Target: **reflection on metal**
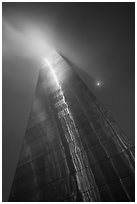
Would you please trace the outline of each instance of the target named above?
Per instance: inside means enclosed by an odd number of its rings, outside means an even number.
[[[20,201],[24,202],[47,201],[98,201],[134,201],[134,148],[123,134],[117,124],[102,106],[97,99],[63,58],[57,53],[53,51],[40,71],[36,92],[26,132],[11,191],[9,201]]]
[[[80,140],[78,132],[76,126],[75,128],[75,123],[71,113],[70,113],[68,105],[65,100],[65,98],[61,87],[52,67],[48,61],[47,62],[48,66],[50,69],[52,75],[53,75],[55,82],[55,84],[57,87],[58,96],[56,97],[57,99],[55,106],[57,109],[59,118],[61,119],[61,123],[68,143],[69,145],[70,152],[76,172],[76,176],[78,187],[82,195],[83,199],[83,201],[99,201],[99,195],[98,191],[97,191],[97,186],[95,182],[94,176],[89,166],[87,157]],[[93,191],[91,190],[92,188],[96,189],[96,190]],[[88,171],[89,175],[86,175]]]

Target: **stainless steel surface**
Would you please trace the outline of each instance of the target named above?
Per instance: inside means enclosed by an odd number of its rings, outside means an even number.
[[[43,66],[40,71],[38,83],[30,117],[21,152],[9,201],[99,201],[134,201],[134,148],[126,138],[116,123],[88,88],[59,54],[53,51]]]

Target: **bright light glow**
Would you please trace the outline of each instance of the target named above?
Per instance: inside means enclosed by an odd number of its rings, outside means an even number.
[[[50,69],[50,71],[51,71],[55,81],[58,87],[58,88],[62,89],[61,88],[59,84],[58,80],[54,71],[49,61],[46,59],[46,63]]]
[[[101,86],[101,82],[97,82],[96,84],[97,86]]]
[[[9,22],[7,20],[3,19],[3,54],[7,56],[8,55],[9,56],[14,54],[16,56],[20,56],[26,58],[38,59],[40,62],[44,60],[42,59],[49,54],[53,48],[51,33],[49,27],[47,26],[44,27],[44,32],[41,27],[32,23],[33,22],[28,22],[21,20],[18,22],[17,20],[17,26],[15,26]],[[20,25],[21,29],[18,28]]]

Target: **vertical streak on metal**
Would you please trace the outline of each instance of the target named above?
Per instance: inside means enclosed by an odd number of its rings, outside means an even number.
[[[59,118],[60,120],[65,133],[68,133],[65,136],[69,146],[69,149],[72,159],[76,172],[76,178],[79,190],[81,193],[84,202],[85,201],[98,201],[100,200],[99,195],[93,173],[92,172],[90,168],[88,163],[88,159],[81,142],[73,117],[65,100],[65,98],[61,87],[52,67],[48,61],[47,62],[48,66],[54,79],[56,87],[58,91],[57,103],[55,105],[56,110],[57,108]],[[89,176],[88,176],[86,171],[89,171]]]

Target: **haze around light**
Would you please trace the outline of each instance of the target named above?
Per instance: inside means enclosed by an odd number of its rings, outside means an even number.
[[[48,27],[44,28],[48,31],[47,32],[43,33],[35,24],[27,22],[20,22],[21,28],[22,29],[18,29],[18,28],[7,21],[3,19],[3,55],[7,57],[7,56],[11,57],[10,56],[14,55],[18,57],[27,58],[31,58],[39,60],[40,64],[47,55],[53,48],[53,44],[50,42],[52,41],[49,33],[49,29]]]

